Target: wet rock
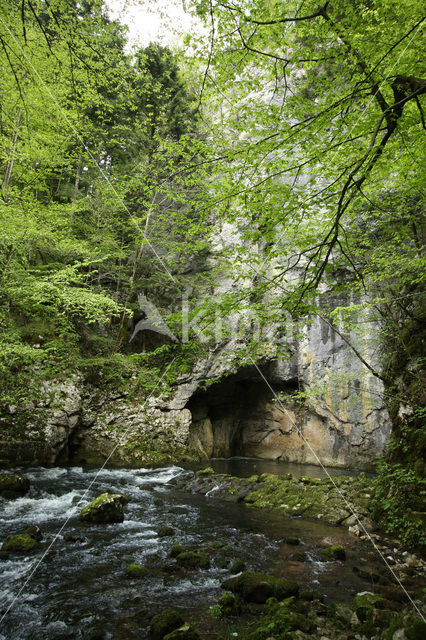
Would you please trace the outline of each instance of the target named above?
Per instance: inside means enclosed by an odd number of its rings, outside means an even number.
[[[33,538],[38,541],[42,541],[43,535],[39,527],[35,525],[33,525],[26,528],[23,533],[29,535]]]
[[[6,474],[1,473],[0,476],[0,495],[5,498],[11,499],[15,499],[23,496],[29,491],[30,487],[30,481],[24,476],[19,475],[15,474],[14,475]]]
[[[304,552],[298,552],[291,555],[291,560],[298,562],[306,562],[308,559],[308,557],[306,553]]]
[[[299,538],[293,536],[289,536],[289,537],[284,538],[283,542],[289,545],[299,545],[300,543],[300,542]]]
[[[169,537],[174,535],[175,533],[174,529],[172,527],[168,526],[162,526],[157,532],[158,537]]]
[[[162,640],[167,635],[183,626],[185,622],[180,613],[173,609],[166,609],[152,618],[150,628],[150,636],[151,640]]]
[[[0,560],[6,561],[7,559],[8,561],[9,556],[8,552],[3,550],[0,550]]]
[[[12,534],[6,537],[1,548],[1,551],[10,552],[26,552],[31,550],[38,546],[39,542],[33,537],[26,533],[20,534]]]
[[[234,616],[239,614],[241,610],[241,605],[238,599],[234,594],[230,593],[226,593],[221,596],[218,602],[221,611],[223,615],[228,616]]]
[[[157,506],[162,506],[164,503],[163,499],[159,497],[156,497],[154,500],[154,505]]]
[[[170,551],[169,555],[171,558],[175,558],[176,557],[187,550],[186,548],[179,544],[174,544],[176,545],[173,545]]]
[[[198,553],[193,551],[185,551],[176,556],[176,561],[178,565],[185,568],[200,569],[208,569],[210,566],[210,561],[208,556],[203,554]]]
[[[128,497],[121,494],[103,493],[93,500],[90,504],[83,508],[80,514],[80,519],[85,522],[94,523],[113,523],[122,522],[124,519],[124,511],[123,506],[129,501]]]
[[[359,620],[357,616],[353,610],[349,606],[339,603],[333,603],[329,608],[328,613],[329,617],[338,622],[341,627],[346,628],[356,628],[359,624]]]
[[[143,567],[135,563],[130,563],[126,568],[125,572],[128,577],[137,578],[141,578],[146,576],[149,572],[149,570],[145,567]]]
[[[321,557],[321,560],[325,561],[340,560],[342,561],[346,559],[346,553],[342,545],[334,545],[327,548],[322,549],[320,553]]]
[[[245,601],[263,604],[271,597],[275,597],[279,601],[292,596],[298,595],[299,587],[297,583],[292,581],[276,578],[270,575],[252,572],[244,572],[239,576],[228,579],[222,583],[221,587],[241,596]]]
[[[245,563],[242,561],[235,561],[231,567],[230,569],[230,573],[232,574],[236,574],[241,572],[245,570]]]
[[[85,537],[75,533],[68,533],[64,535],[64,541],[68,543],[83,543],[87,540],[84,538]]]
[[[218,568],[224,569],[228,568],[230,563],[230,559],[224,556],[219,556],[221,557],[216,558],[215,562]]]

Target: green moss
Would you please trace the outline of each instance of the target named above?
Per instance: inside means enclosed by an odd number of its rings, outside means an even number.
[[[346,553],[342,545],[335,545],[321,550],[321,559],[326,561],[329,560],[340,560],[342,561],[346,559]]]
[[[38,541],[33,537],[27,533],[23,533],[21,534],[12,534],[6,537],[2,545],[1,550],[5,552],[25,552],[29,551],[33,549],[39,545]]]
[[[149,572],[149,570],[145,567],[143,567],[135,563],[132,563],[127,566],[125,571],[127,576],[135,578],[141,578],[146,576]]]
[[[168,526],[162,526],[158,531],[157,533],[158,537],[169,537],[174,535],[175,533],[174,529],[172,527]]]
[[[129,501],[129,498],[120,494],[102,493],[88,505],[81,510],[80,519],[85,522],[94,523],[103,523],[122,522],[124,519],[124,512],[123,505]]]
[[[226,593],[221,596],[218,602],[222,614],[226,616],[238,615],[241,610],[241,606],[239,601],[235,595],[231,593]]]
[[[161,640],[168,634],[182,626],[184,624],[184,620],[180,613],[172,609],[166,609],[152,618],[150,628],[150,634],[151,640]]]
[[[176,545],[173,545],[170,551],[169,555],[171,558],[175,558],[176,557],[180,554],[186,551],[185,547],[179,544],[174,544]]]
[[[222,587],[241,596],[244,600],[261,604],[265,603],[270,597],[275,597],[280,601],[291,596],[298,595],[299,589],[297,582],[276,578],[266,574],[251,572],[243,572],[239,576],[225,580],[222,584]]]
[[[210,561],[208,556],[192,551],[185,551],[176,556],[176,561],[178,565],[186,568],[201,569],[208,569],[210,565]]]

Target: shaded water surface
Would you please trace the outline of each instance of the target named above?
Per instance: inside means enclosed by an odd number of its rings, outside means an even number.
[[[365,587],[352,572],[351,563],[364,547],[343,529],[257,511],[242,504],[231,504],[201,496],[182,493],[166,483],[183,472],[178,466],[154,470],[84,470],[80,468],[36,468],[24,471],[31,481],[31,489],[27,496],[10,502],[0,498],[0,540],[35,523],[41,528],[44,538],[39,548],[25,555],[12,555],[6,560],[0,560],[0,617],[4,616],[0,629],[0,640],[14,640],[74,638],[79,639],[89,638],[94,628],[101,627],[107,640],[146,638],[150,616],[169,606],[176,607],[197,621],[221,595],[220,583],[230,572],[220,567],[221,547],[231,561],[243,559],[247,568],[293,578],[300,582],[302,588],[319,588],[331,599],[346,600]],[[78,517],[81,508],[103,491],[125,493],[132,499],[125,509],[125,520],[122,524],[90,525],[80,523]],[[165,564],[172,564],[168,557],[172,544],[214,547],[211,568],[204,571],[190,571],[181,575],[163,569]],[[344,544],[349,552],[349,562],[320,563],[318,550],[323,544]],[[151,573],[143,579],[131,579],[125,576],[125,568],[131,562],[150,566]],[[176,531],[173,537],[159,538],[156,533],[162,525],[169,525]],[[300,537],[301,544],[295,548],[285,544],[283,538],[291,535]],[[292,556],[301,551],[306,553],[307,562],[296,561]],[[160,497],[164,502],[159,506],[153,501]]]

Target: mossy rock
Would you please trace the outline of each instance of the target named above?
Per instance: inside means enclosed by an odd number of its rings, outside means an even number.
[[[346,553],[342,545],[334,545],[327,548],[322,549],[320,553],[321,557],[321,560],[326,561],[330,561],[337,560],[344,561],[346,558]]]
[[[210,467],[208,467],[197,471],[196,474],[197,476],[214,475],[214,469]]]
[[[222,569],[226,569],[228,568],[230,563],[230,559],[225,556],[220,556],[215,559],[215,563],[217,567]]]
[[[357,594],[354,598],[354,604],[355,610],[361,607],[368,607],[372,609],[376,608],[380,608],[384,602],[384,598],[379,595],[369,592],[363,592]]]
[[[241,596],[246,601],[260,604],[264,604],[269,598],[274,597],[278,600],[282,600],[291,596],[297,596],[300,588],[296,582],[277,578],[266,574],[251,572],[243,572],[241,575],[228,579],[222,583],[221,587]]]
[[[161,640],[167,635],[183,626],[185,622],[181,614],[173,609],[166,609],[154,616],[151,621],[150,630],[150,636],[151,640]]]
[[[43,535],[39,527],[35,525],[33,525],[26,528],[23,533],[30,535],[33,538],[38,541],[42,541]]]
[[[187,624],[186,624],[181,627],[164,636],[163,640],[201,640],[200,636],[194,629],[194,628]]]
[[[31,550],[38,546],[39,542],[33,537],[27,533],[23,533],[21,534],[14,534],[8,535],[4,541],[2,546],[1,551],[8,552],[26,552]]]
[[[130,563],[126,568],[125,572],[127,576],[135,578],[141,578],[146,576],[149,572],[149,570],[145,567],[143,567],[135,563]]]
[[[157,532],[158,537],[169,537],[174,535],[175,534],[175,530],[172,527],[168,526],[162,526]]]
[[[186,548],[179,544],[176,544],[172,546],[172,547],[169,554],[169,557],[174,558],[176,557],[187,550]]]
[[[185,551],[176,556],[176,561],[178,565],[185,568],[202,569],[208,569],[210,566],[210,561],[208,556],[203,554],[198,553],[193,551]]]
[[[419,619],[412,619],[409,623],[404,629],[407,640],[424,640],[426,637],[426,623]]]
[[[289,536],[283,539],[284,543],[288,544],[289,545],[295,546],[300,544],[300,539],[294,536]]]
[[[124,521],[124,511],[123,506],[129,501],[128,497],[121,494],[103,493],[93,500],[90,504],[83,508],[80,514],[80,519],[85,522],[92,523],[118,523]]]
[[[162,506],[164,503],[163,499],[159,497],[156,497],[154,500],[154,505],[157,506]]]
[[[244,562],[240,560],[238,560],[233,563],[230,569],[230,573],[232,574],[236,574],[241,572],[245,570],[246,566]]]
[[[24,476],[19,475],[15,474],[14,475],[6,474],[1,473],[0,476],[0,496],[10,499],[15,499],[23,496],[29,491],[30,487],[30,481]]]
[[[234,616],[238,615],[241,611],[241,605],[238,599],[234,594],[230,593],[226,593],[221,596],[218,602],[220,608],[223,615],[228,616]]]

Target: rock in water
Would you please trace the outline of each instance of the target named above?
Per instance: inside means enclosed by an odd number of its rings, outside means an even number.
[[[121,494],[103,493],[93,500],[90,504],[83,508],[80,514],[80,519],[86,522],[95,523],[107,523],[122,522],[124,519],[124,511],[123,506],[129,501],[128,497]]]
[[[0,551],[7,552],[26,552],[31,550],[35,547],[39,545],[39,542],[33,537],[27,533],[20,534],[14,534],[8,535],[4,541]]]
[[[278,578],[265,574],[250,572],[243,572],[240,576],[228,579],[222,583],[222,587],[241,596],[246,601],[260,604],[264,604],[270,597],[274,597],[280,600],[298,595],[299,587],[296,582]]]
[[[0,474],[0,495],[5,498],[14,499],[20,497],[24,495],[29,491],[30,485],[28,478],[18,475]]]
[[[174,631],[183,625],[185,621],[181,615],[176,610],[170,609],[166,609],[152,618],[150,630],[150,636],[152,640],[161,640],[168,634]]]

